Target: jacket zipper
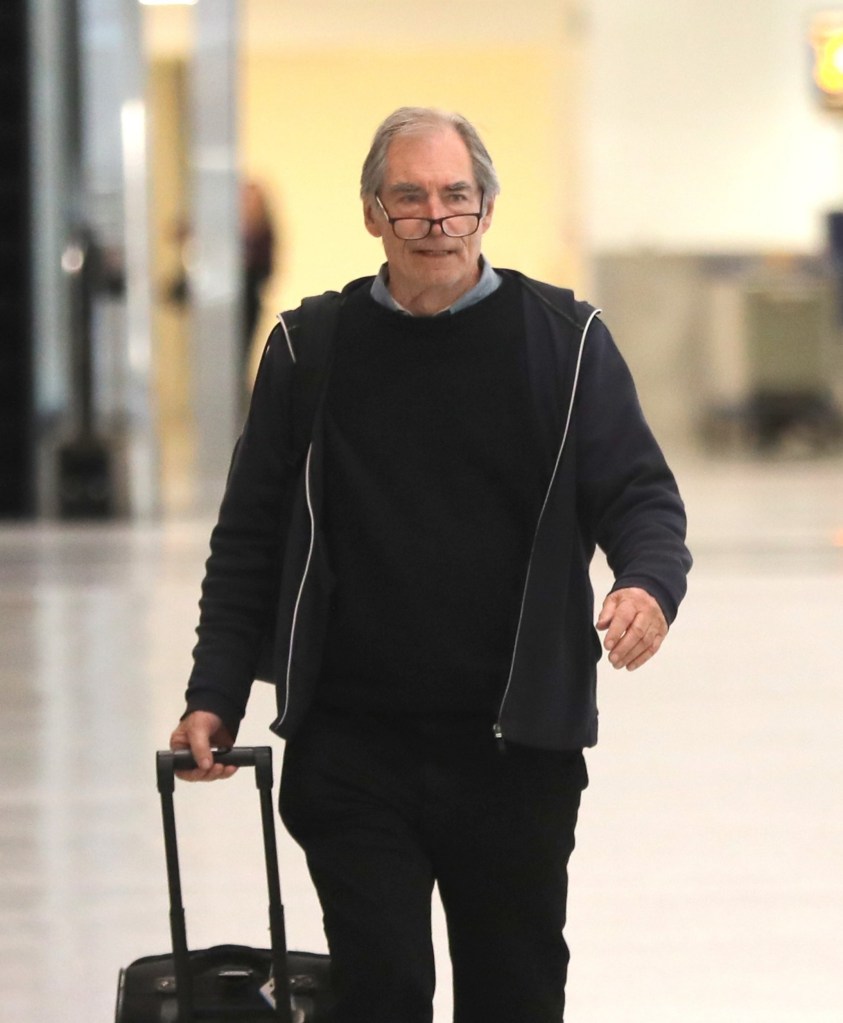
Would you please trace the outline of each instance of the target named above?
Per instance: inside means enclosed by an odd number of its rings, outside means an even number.
[[[524,609],[532,567],[536,543],[550,495],[555,482],[567,440],[577,389],[586,337],[593,320],[602,310],[594,309],[587,320],[582,332],[566,419],[562,437],[555,464],[537,520],[533,536],[522,593],[518,619],[507,682],[493,727],[493,735],[501,751],[505,750],[505,740],[501,723],[504,709],[511,688],[518,645],[524,614]]]

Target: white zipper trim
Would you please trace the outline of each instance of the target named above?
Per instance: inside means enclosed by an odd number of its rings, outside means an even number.
[[[310,522],[310,542],[306,561],[293,612],[292,618],[285,683],[285,702],[283,714],[278,718],[276,724],[280,727],[283,723],[289,710],[292,663],[296,627],[298,614],[303,591],[309,571],[315,542],[315,518],[312,504],[310,486],[310,466],[312,447],[312,442],[308,448],[305,469],[305,480],[306,500]]]
[[[284,333],[289,352],[293,363],[296,363],[296,358],[288,329],[283,317],[283,314],[280,313],[275,317],[280,324]]]
[[[536,540],[540,529],[547,504],[551,493],[566,444],[574,406],[586,338],[592,323],[602,310],[593,309],[583,329],[578,353],[569,405],[562,437],[552,475],[537,519],[523,589],[518,621],[507,684],[499,706],[497,717],[494,727],[494,734],[499,739],[503,739],[501,720],[504,707],[510,691],[524,613],[524,607],[528,590]]]

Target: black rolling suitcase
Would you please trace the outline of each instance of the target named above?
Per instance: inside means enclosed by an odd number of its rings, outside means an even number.
[[[254,769],[260,797],[269,902],[271,949],[259,949],[238,945],[222,945],[200,950],[188,951],[182,897],[174,811],[175,771],[195,767],[188,751],[157,753],[157,776],[162,808],[170,902],[172,953],[141,958],[120,971],[115,1023],[189,1023],[209,1019],[224,1023],[328,1023],[332,1019],[328,955],[287,951],[277,860],[272,793],[272,752],[270,747],[241,747],[215,753],[216,761]]]

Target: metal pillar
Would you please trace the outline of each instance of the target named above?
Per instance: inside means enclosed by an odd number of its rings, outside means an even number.
[[[243,401],[240,350],[241,314],[241,261],[236,154],[237,150],[236,102],[238,5],[228,0],[204,0],[194,8],[195,44],[192,66],[193,221],[195,269],[191,284],[193,303],[195,454],[196,501],[203,510],[217,505],[228,467],[231,450],[239,429]]]
[[[36,435],[36,512],[42,516],[53,515],[57,506],[54,437],[69,404],[69,363],[65,341],[70,317],[70,302],[61,265],[61,253],[68,240],[73,213],[68,197],[77,194],[78,141],[76,125],[76,23],[73,4],[48,5],[30,2],[29,13],[32,58],[30,67],[32,160],[31,167],[33,282],[34,403]]]
[[[93,438],[100,453],[107,455],[110,496],[98,512],[148,516],[158,507],[157,452],[153,408],[146,164],[145,85],[139,4],[134,0],[71,0],[61,5],[33,4],[32,23],[38,57],[34,69],[34,163],[36,283],[37,418],[42,429],[39,507],[43,514],[55,514],[68,506],[62,474],[66,454],[78,455]],[[81,401],[78,392],[78,333],[85,333],[86,377]],[[78,309],[84,306],[86,322],[80,326]]]

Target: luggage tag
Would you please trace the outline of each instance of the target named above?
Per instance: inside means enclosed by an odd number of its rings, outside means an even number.
[[[260,993],[267,1003],[274,1009],[276,1008],[276,1000],[274,994],[274,979],[271,975],[269,978],[259,989]]]
[[[274,993],[274,977],[270,976],[266,983],[261,986],[259,990],[262,996],[272,1009],[276,1009],[276,999]],[[295,1006],[295,998],[291,998],[292,1023],[306,1023],[306,1015],[304,1009]]]

